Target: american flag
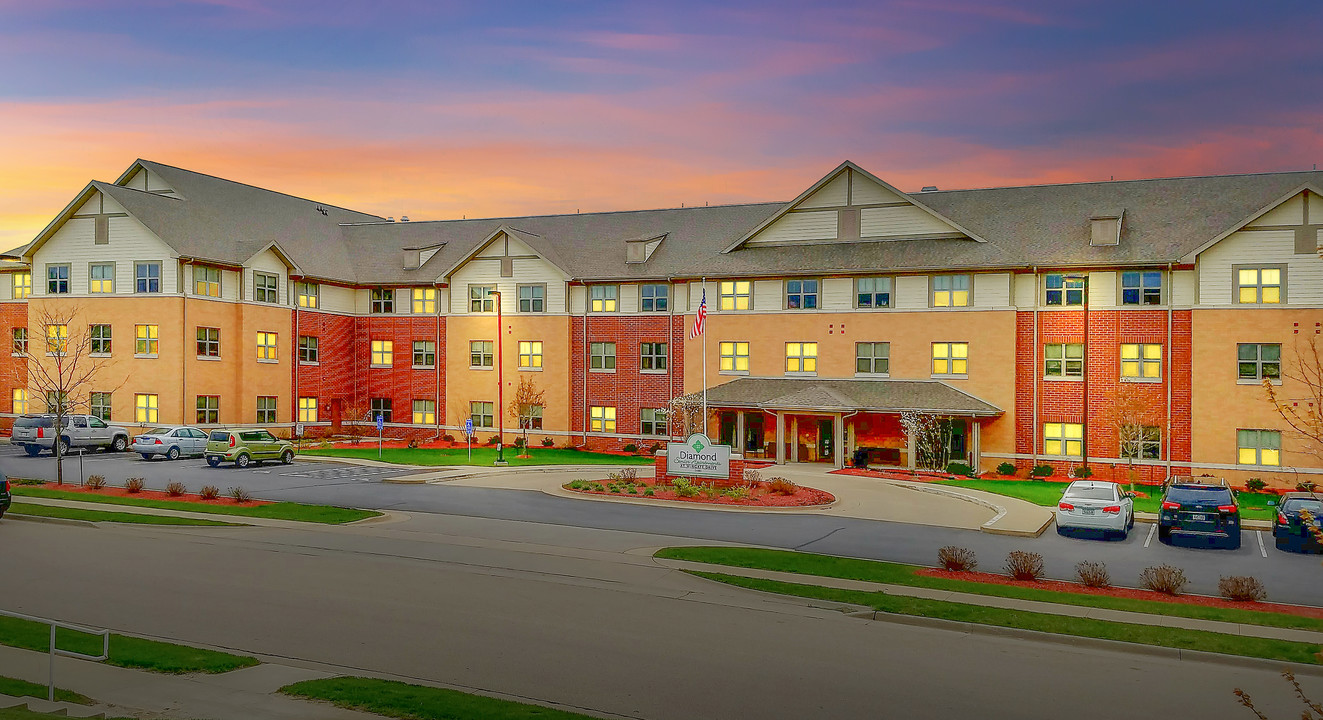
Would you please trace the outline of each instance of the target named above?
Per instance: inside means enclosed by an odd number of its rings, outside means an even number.
[[[694,339],[703,334],[705,325],[705,320],[707,312],[706,297],[706,292],[704,288],[702,298],[690,336],[690,339]]]

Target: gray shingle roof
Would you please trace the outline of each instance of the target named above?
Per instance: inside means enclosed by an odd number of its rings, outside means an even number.
[[[923,410],[946,414],[989,416],[1002,414],[999,408],[938,380],[779,378],[741,378],[708,389],[708,405],[787,410],[796,409],[834,411],[866,410],[891,413],[909,410]]]

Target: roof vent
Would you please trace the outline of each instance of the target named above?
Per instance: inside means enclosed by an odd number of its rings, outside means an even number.
[[[665,238],[666,234],[655,236],[648,236],[626,240],[626,263],[635,264],[646,262],[660,245]]]
[[[921,192],[933,192],[938,191],[938,186],[924,186],[921,190]]]
[[[1123,223],[1124,210],[1114,214],[1097,215],[1090,218],[1091,229],[1090,240],[1090,246],[1118,246]]]
[[[387,218],[387,222],[395,222],[395,218],[392,216],[391,216]]]
[[[410,220],[408,216],[402,216],[401,218],[401,222],[409,222]]]

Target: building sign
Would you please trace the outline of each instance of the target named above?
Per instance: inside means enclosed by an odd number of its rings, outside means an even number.
[[[683,442],[670,442],[667,446],[667,475],[724,478],[729,477],[731,446],[714,444],[705,434],[696,433],[691,435]]]

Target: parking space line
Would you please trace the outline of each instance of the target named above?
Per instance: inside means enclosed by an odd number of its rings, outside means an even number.
[[[1157,523],[1153,523],[1150,527],[1149,533],[1147,535],[1143,545],[1144,548],[1148,548],[1155,533],[1157,529]]]
[[[1256,530],[1255,534],[1258,540],[1258,543],[1262,557],[1266,558],[1268,557],[1263,539],[1263,535],[1261,530]]]

